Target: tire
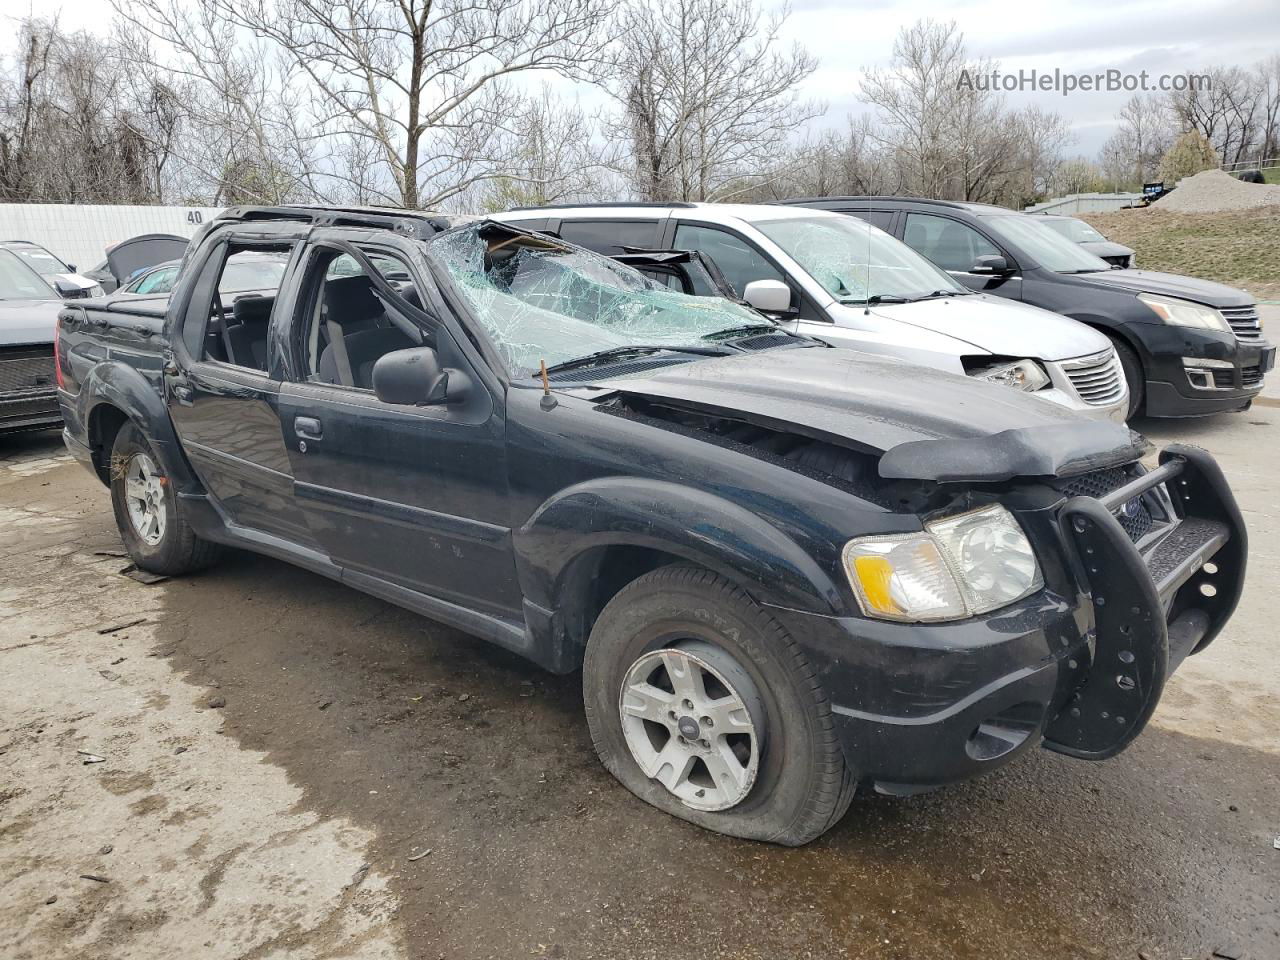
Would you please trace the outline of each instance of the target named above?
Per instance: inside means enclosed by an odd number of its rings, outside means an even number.
[[[672,815],[725,835],[792,846],[803,845],[828,831],[845,813],[854,794],[855,779],[845,762],[828,701],[804,653],[781,625],[739,588],[714,573],[698,567],[675,565],[653,571],[628,584],[604,608],[591,631],[583,668],[585,713],[595,749],[607,770],[637,797]],[[740,799],[723,809],[699,809],[645,773],[627,737],[638,721],[628,716],[626,731],[621,707],[624,688],[642,663],[671,656],[717,666],[731,692],[745,692],[746,713],[756,728],[756,769]],[[731,736],[697,741],[723,749]],[[667,744],[683,730],[672,716]],[[661,725],[645,721],[644,728],[662,737]],[[694,783],[692,774],[682,790]],[[740,743],[733,748],[747,753]]]
[[[1143,412],[1145,401],[1145,379],[1142,364],[1137,354],[1129,345],[1113,337],[1112,342],[1118,355],[1129,392],[1129,402],[1126,418],[1126,422]]]
[[[217,545],[196,536],[152,448],[136,425],[128,422],[117,432],[111,452],[110,487],[114,515],[124,547],[137,567],[158,574],[174,576],[192,572],[208,566],[216,559],[219,549]],[[149,492],[154,509],[139,505],[145,502],[130,496],[131,482],[140,480]],[[149,516],[153,522],[149,527],[139,516]]]

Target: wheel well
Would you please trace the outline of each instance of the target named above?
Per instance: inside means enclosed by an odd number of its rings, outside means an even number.
[[[110,458],[115,439],[119,431],[129,420],[128,416],[118,408],[108,403],[103,403],[92,409],[88,426],[88,438],[95,470],[100,480],[106,485],[110,485]]]
[[[600,613],[613,597],[629,584],[650,571],[672,564],[689,562],[682,557],[651,548],[629,545],[613,545],[589,550],[575,558],[561,580],[557,606],[563,617],[564,637],[570,647],[578,651],[577,656],[580,662],[592,629]]]

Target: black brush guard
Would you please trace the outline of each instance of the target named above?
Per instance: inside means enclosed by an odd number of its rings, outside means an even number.
[[[1160,699],[1167,678],[1187,656],[1203,649],[1215,638],[1235,610],[1244,584],[1248,540],[1240,511],[1216,461],[1203,449],[1173,444],[1161,452],[1159,467],[1099,498],[1075,496],[1062,506],[1058,520],[1077,576],[1093,606],[1095,624],[1092,663],[1084,681],[1045,730],[1045,747],[1081,759],[1101,760],[1119,753],[1143,730]],[[1164,482],[1180,522],[1144,554],[1127,536],[1114,514],[1135,498]]]

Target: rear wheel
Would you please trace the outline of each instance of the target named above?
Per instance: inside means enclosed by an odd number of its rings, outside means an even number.
[[[604,766],[634,794],[662,810],[715,831],[745,838],[798,846],[821,835],[842,817],[852,798],[855,780],[845,764],[828,702],[804,654],[784,629],[743,591],[710,571],[682,565],[657,569],[628,585],[605,607],[592,630],[584,665],[584,701],[593,741]]]
[[[1145,379],[1141,360],[1133,349],[1126,343],[1113,339],[1113,344],[1119,358],[1129,393],[1129,404],[1125,420],[1131,419],[1142,412],[1145,399]]]
[[[187,519],[183,508],[151,447],[139,429],[133,423],[126,423],[116,435],[111,454],[110,487],[114,514],[123,544],[137,567],[157,574],[178,575],[203,568],[215,560],[218,550],[217,545],[196,536]]]

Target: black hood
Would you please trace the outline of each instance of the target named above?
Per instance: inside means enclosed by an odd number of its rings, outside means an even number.
[[[1247,292],[1221,284],[1179,275],[1136,269],[1127,269],[1077,275],[1076,279],[1085,280],[1106,286],[1117,287],[1137,293],[1147,293],[1190,300],[1216,308],[1249,306],[1256,302]]]
[[[879,464],[882,476],[938,480],[1001,480],[1016,476],[1066,475],[1132,461],[1146,452],[1146,442],[1120,424],[1086,418],[1052,403],[1009,388],[894,360],[843,349],[800,348],[748,353],[675,365],[650,376],[599,381],[597,385],[624,395],[742,420],[883,456]]]

